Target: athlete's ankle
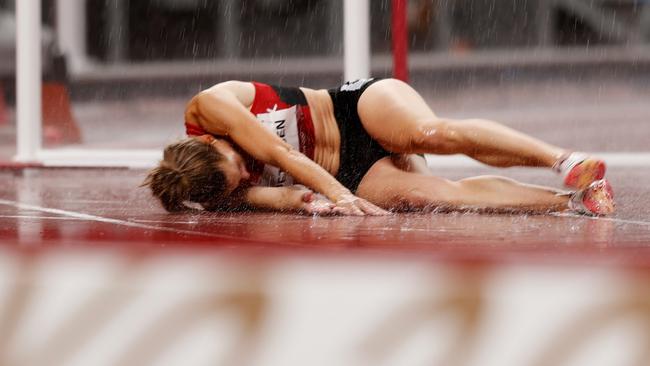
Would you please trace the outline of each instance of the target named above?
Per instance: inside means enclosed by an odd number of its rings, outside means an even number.
[[[553,166],[553,170],[562,176],[564,185],[571,188],[583,189],[593,182],[604,178],[606,167],[604,161],[590,156],[585,153],[579,152],[570,152],[561,156]]]
[[[552,165],[551,168],[555,173],[560,174],[562,173],[562,165],[573,152],[574,151],[567,150],[560,155],[559,155],[555,161]]]

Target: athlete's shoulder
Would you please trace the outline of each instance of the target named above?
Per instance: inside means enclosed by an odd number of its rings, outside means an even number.
[[[246,106],[250,106],[255,98],[255,87],[253,82],[249,82],[233,80],[218,83],[209,88],[202,91],[196,95],[199,97],[206,94],[211,96],[207,98],[218,97],[225,95],[233,95],[241,103]]]
[[[203,91],[206,92],[223,92],[223,91],[235,93],[236,94],[250,92],[254,92],[254,82],[233,80],[228,81],[220,82]]]

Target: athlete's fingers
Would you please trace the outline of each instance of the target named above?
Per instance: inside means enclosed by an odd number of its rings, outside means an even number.
[[[351,206],[349,211],[349,215],[358,216],[365,216],[365,214],[363,210],[356,206]]]
[[[367,214],[372,214],[373,210],[366,205],[372,205],[364,200],[351,194],[346,194],[339,199],[336,203],[337,207],[343,208],[342,214],[346,215],[363,216]]]
[[[353,204],[347,203],[349,204],[341,205],[337,205],[338,210],[336,211],[339,213],[343,215],[354,216],[365,216],[364,212],[360,208]]]
[[[384,215],[388,215],[391,213],[363,199],[358,199],[358,203],[361,209],[367,214],[373,215],[376,216]]]

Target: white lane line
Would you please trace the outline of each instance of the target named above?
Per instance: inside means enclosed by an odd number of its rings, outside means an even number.
[[[562,217],[567,217],[587,219],[591,220],[606,221],[624,224],[631,224],[645,226],[650,226],[650,222],[635,220],[630,220],[622,219],[607,217],[595,217],[583,215],[572,213],[551,213],[551,216]]]
[[[650,222],[641,221],[633,220],[629,220],[613,218],[604,217],[598,218],[599,217],[594,217],[590,219],[594,219],[608,221],[625,224],[632,224],[646,226],[650,226]]]
[[[0,204],[15,207],[22,210],[31,210],[55,214],[88,221],[93,221],[118,225],[158,231],[164,231],[176,233],[218,238],[230,238],[226,236],[188,230],[176,229],[143,224],[122,220],[103,217],[99,216],[64,210],[44,207],[7,200],[0,199]]]
[[[94,204],[98,204],[119,205],[123,205],[123,202],[121,202],[113,200],[102,200],[82,199],[66,199],[67,204],[68,203],[73,203]]]
[[[24,219],[45,220],[67,220],[71,221],[75,220],[79,221],[80,220],[86,220],[84,219],[77,218],[71,217],[64,217],[54,216],[56,217],[48,216],[43,216],[21,215],[0,215],[0,218],[9,218]]]
[[[637,221],[631,220],[618,219],[612,218],[602,218],[603,220],[615,222],[620,223],[629,224],[633,224],[646,226],[650,226],[650,222]]]
[[[138,219],[134,219],[129,222],[142,223],[169,223],[169,221],[159,220],[152,220]],[[189,224],[191,225],[198,224],[198,220],[194,220],[192,221],[174,221],[174,224]]]

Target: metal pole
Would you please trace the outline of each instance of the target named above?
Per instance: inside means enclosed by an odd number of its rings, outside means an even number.
[[[394,77],[403,81],[408,82],[409,75],[408,64],[408,40],[407,17],[407,0],[392,0],[392,29],[393,63],[393,73]]]
[[[40,22],[41,10],[41,0],[21,0],[16,2],[16,17],[17,21],[16,42],[16,65],[17,115],[17,153],[15,160],[23,162],[29,162],[36,161],[36,156],[42,145],[42,101],[41,96],[42,80],[41,67],[42,63],[41,56],[42,51],[41,44],[41,26]]]
[[[87,67],[88,61],[85,42],[86,32],[86,23],[85,19],[86,7],[86,1],[57,0],[56,6],[57,26],[56,32],[59,48],[65,55],[68,63],[70,73],[75,74]]]
[[[370,77],[370,40],[369,33],[370,23],[369,0],[344,0],[344,81]]]

